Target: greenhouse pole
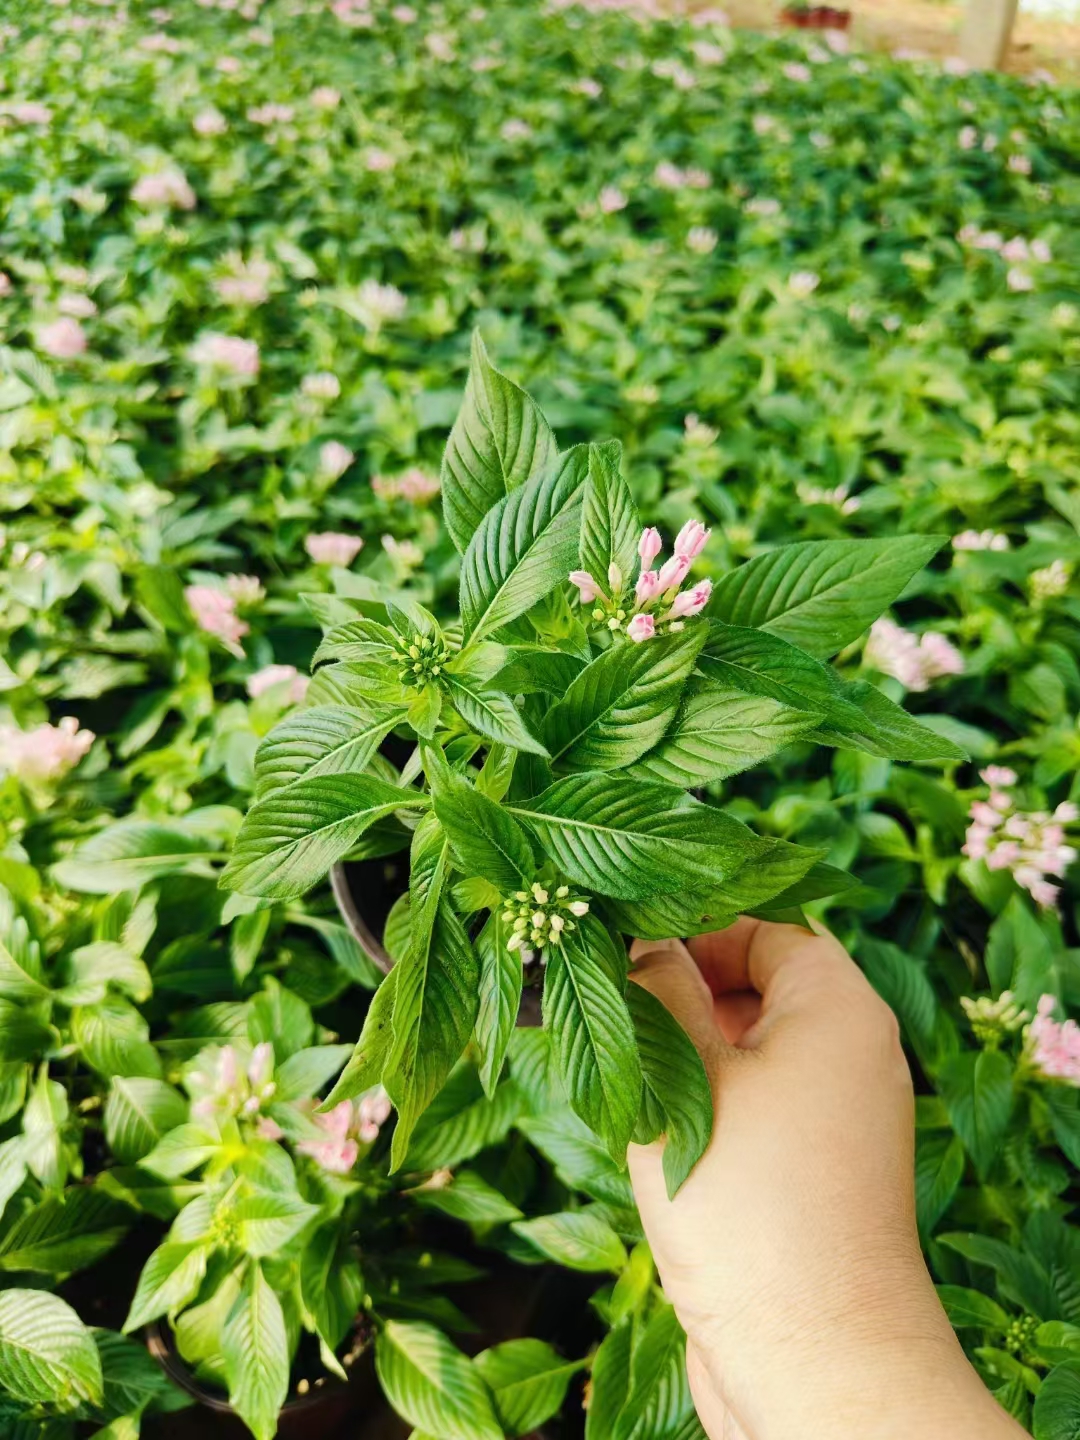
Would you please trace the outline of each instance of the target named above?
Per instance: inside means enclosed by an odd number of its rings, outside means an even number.
[[[1018,0],[967,0],[964,22],[961,36],[960,49],[961,57],[974,67],[982,69],[999,69],[1007,52],[1017,10]]]

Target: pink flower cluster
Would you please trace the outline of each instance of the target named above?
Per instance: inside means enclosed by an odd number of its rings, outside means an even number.
[[[264,1103],[270,1101],[276,1092],[276,1084],[272,1079],[275,1061],[273,1046],[268,1042],[260,1042],[249,1054],[230,1044],[203,1053],[187,1073],[186,1084],[193,1100],[191,1111],[193,1118],[214,1121],[240,1116],[251,1118],[258,1115]]]
[[[654,636],[658,626],[669,624],[677,626],[683,619],[700,613],[708,602],[713,586],[708,578],[687,590],[680,589],[689,572],[693,560],[702,552],[711,532],[695,519],[684,524],[675,540],[673,556],[657,568],[646,568],[660,557],[664,545],[659,533],[653,526],[643,530],[638,546],[640,572],[635,586],[633,608],[630,619],[621,604],[627,579],[613,562],[607,576],[610,596],[588,571],[575,570],[568,577],[578,589],[581,605],[600,602],[593,612],[593,619],[605,620],[612,633],[624,629],[628,638],[637,644]]]
[[[1080,1027],[1072,1018],[1060,1023],[1053,1018],[1057,1003],[1054,995],[1044,994],[1038,1002],[1036,1017],[1027,1028],[1025,1053],[1030,1062],[1048,1078],[1064,1081],[1080,1088]]]
[[[246,683],[247,693],[253,700],[275,687],[289,685],[286,694],[287,702],[294,705],[303,701],[310,681],[307,677],[299,673],[296,667],[288,664],[269,664],[248,677]]]
[[[58,725],[43,724],[30,731],[23,731],[12,725],[0,725],[0,772],[11,774],[21,781],[33,784],[54,781],[77,764],[89,750],[95,738],[94,732],[80,728],[77,719],[69,716],[61,719]]]
[[[371,489],[381,499],[388,502],[400,499],[416,503],[421,503],[436,496],[440,490],[440,482],[438,477],[419,467],[414,466],[396,476],[375,475],[371,481]]]
[[[265,303],[269,296],[271,283],[275,277],[274,266],[264,259],[256,258],[246,262],[238,255],[229,256],[229,271],[214,281],[214,289],[219,299],[228,304],[254,307]]]
[[[131,199],[143,209],[163,209],[174,208],[190,211],[196,207],[196,195],[182,171],[173,168],[143,175],[132,188]]]
[[[712,180],[708,172],[699,167],[690,167],[684,170],[670,162],[662,161],[656,167],[653,174],[654,182],[663,188],[672,190],[693,189],[706,189],[711,186]]]
[[[228,591],[211,586],[198,584],[185,587],[185,598],[199,628],[221,640],[229,650],[238,655],[244,654],[239,641],[250,631],[250,626],[236,614],[237,600]]]
[[[74,359],[86,352],[88,343],[86,334],[78,320],[69,316],[64,316],[39,329],[36,336],[38,346],[41,350],[57,359]]]
[[[982,551],[986,550],[998,552],[1007,551],[1010,547],[1009,539],[1005,534],[987,529],[983,531],[967,530],[954,536],[952,542],[953,549],[957,551]]]
[[[304,396],[312,399],[331,400],[337,398],[341,392],[340,382],[335,374],[331,372],[313,372],[303,377],[301,384],[301,391]]]
[[[365,543],[362,538],[339,532],[310,533],[305,539],[304,546],[308,555],[314,563],[349,567]]]
[[[904,629],[886,616],[873,623],[864,652],[864,663],[899,680],[909,691],[925,691],[933,680],[944,676],[964,673],[963,656],[940,632],[928,631],[918,636]]]
[[[1008,767],[992,765],[980,772],[981,779],[990,787],[989,799],[973,801],[969,811],[970,822],[962,851],[969,859],[984,860],[990,870],[1010,869],[1017,883],[1041,906],[1052,907],[1057,904],[1059,889],[1049,877],[1062,878],[1078,851],[1066,843],[1065,827],[1080,818],[1080,809],[1072,801],[1059,804],[1053,813],[1020,811],[1011,792],[1018,782],[1017,774]]]
[[[349,468],[355,458],[354,452],[338,440],[324,442],[319,451],[319,469],[321,474],[328,479],[337,479]]]
[[[260,364],[259,346],[256,341],[214,332],[207,332],[196,341],[189,352],[192,362],[240,378],[254,378],[259,374]]]
[[[368,1092],[357,1101],[343,1100],[328,1112],[314,1114],[314,1122],[326,1135],[325,1140],[302,1140],[297,1143],[297,1151],[311,1156],[323,1169],[332,1173],[345,1174],[352,1170],[359,1157],[361,1144],[370,1145],[378,1137],[381,1127],[389,1117],[392,1106],[386,1093],[381,1086]]]

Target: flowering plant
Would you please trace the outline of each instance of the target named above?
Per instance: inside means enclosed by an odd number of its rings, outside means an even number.
[[[237,838],[222,885],[269,902],[300,896],[344,856],[410,848],[410,882],[387,924],[399,962],[378,992],[333,1104],[381,1083],[399,1111],[392,1160],[400,1165],[417,1121],[474,1034],[486,1088],[498,1082],[525,983],[543,985],[543,1014],[570,1103],[620,1162],[629,1140],[667,1133],[666,1172],[673,1191],[691,1170],[710,1132],[711,1104],[703,1067],[687,1036],[646,992],[629,985],[624,935],[655,937],[717,929],[744,911],[798,916],[800,903],[844,887],[846,876],[820,863],[821,851],[762,837],[694,793],[802,739],[904,759],[961,758],[957,746],[919,724],[869,683],[844,681],[822,661],[863,633],[941,545],[935,537],[795,544],[766,553],[713,584],[689,578],[710,532],[696,520],[682,527],[666,560],[659,531],[641,526],[615,443],[577,445],[563,452],[533,399],[492,366],[477,335],[464,402],[445,449],[442,479],[445,524],[461,557],[460,618],[444,625],[403,592],[382,592],[369,606],[315,603],[327,626],[305,705],[270,732],[256,755],[256,797]],[[378,750],[392,733],[415,747],[400,773]]]

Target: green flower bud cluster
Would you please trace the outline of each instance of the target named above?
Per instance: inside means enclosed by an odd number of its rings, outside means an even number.
[[[1031,1019],[1030,1014],[1019,1005],[1011,991],[1006,990],[995,1000],[985,996],[975,999],[961,996],[960,1003],[979,1043],[988,1048],[995,1048],[1010,1035],[1014,1033]]]
[[[437,682],[442,670],[450,658],[450,652],[442,640],[416,633],[409,645],[401,642],[393,657],[400,666],[399,679],[403,685],[421,689],[430,683]]]
[[[567,885],[560,885],[552,894],[537,881],[529,891],[521,890],[503,898],[502,922],[510,931],[506,949],[513,951],[520,949],[524,965],[535,959],[535,951],[561,944],[564,935],[576,930],[576,921],[589,912],[589,902],[581,896],[572,895]]]
[[[1005,1348],[1010,1354],[1018,1355],[1027,1349],[1033,1341],[1040,1324],[1039,1320],[1033,1316],[1027,1315],[1014,1319],[1010,1324],[1005,1335]]]

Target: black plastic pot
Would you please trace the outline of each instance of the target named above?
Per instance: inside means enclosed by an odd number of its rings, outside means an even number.
[[[334,866],[330,875],[333,893],[343,920],[354,937],[383,973],[387,975],[395,963],[380,940],[388,914],[394,903],[408,888],[408,852],[369,860],[341,862]],[[517,1022],[519,1027],[536,1028],[542,1024],[540,992],[527,984],[523,990]]]
[[[390,1408],[383,1397],[375,1375],[373,1349],[369,1344],[351,1369],[348,1384],[328,1375],[319,1379],[307,1394],[290,1397],[279,1415],[278,1440],[349,1440],[405,1440],[411,1431]],[[250,1432],[232,1409],[224,1392],[200,1382],[178,1354],[168,1327],[158,1322],[146,1328],[147,1348],[176,1385],[192,1397],[196,1405],[166,1415],[147,1417],[144,1430],[145,1440],[251,1440]]]

